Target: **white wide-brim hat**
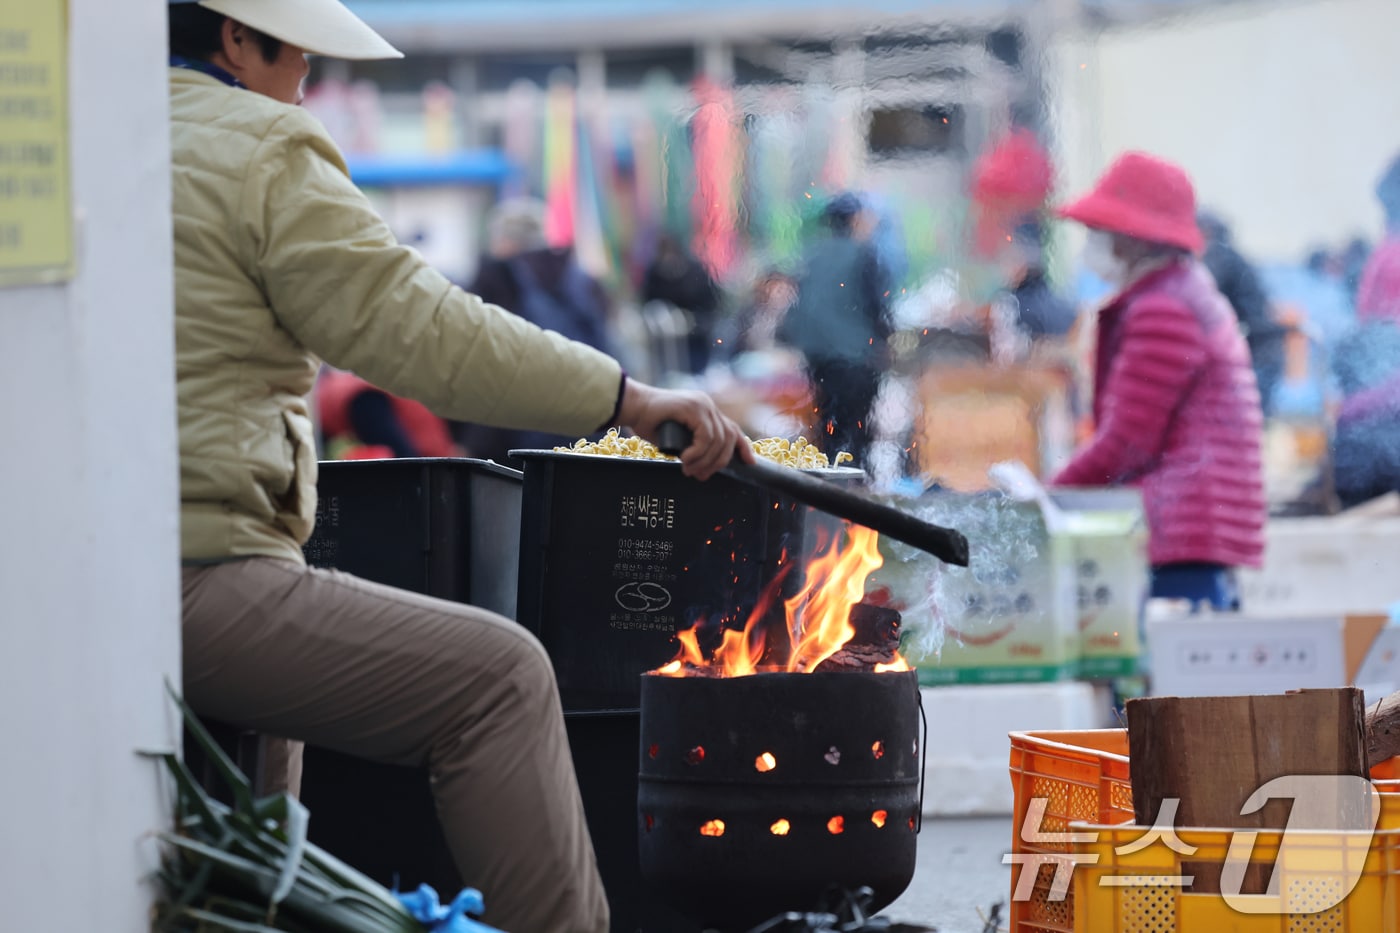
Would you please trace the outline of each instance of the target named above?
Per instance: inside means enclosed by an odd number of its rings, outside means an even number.
[[[403,54],[337,0],[169,0],[174,4],[197,2],[201,6],[313,54],[345,60],[375,60],[404,58]]]

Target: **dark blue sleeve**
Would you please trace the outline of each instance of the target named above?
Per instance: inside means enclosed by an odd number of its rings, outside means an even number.
[[[409,438],[393,409],[393,402],[387,394],[376,390],[367,390],[359,393],[351,400],[348,411],[349,422],[356,436],[363,444],[389,447],[397,458],[412,458],[422,456]]]

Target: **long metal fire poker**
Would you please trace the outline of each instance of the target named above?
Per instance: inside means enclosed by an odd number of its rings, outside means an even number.
[[[949,564],[966,567],[969,561],[969,547],[965,536],[956,530],[932,524],[864,495],[760,457],[751,465],[736,460],[719,472],[734,479],[774,492],[778,492],[806,505],[866,527],[924,551]],[[665,453],[677,455],[692,443],[692,435],[689,429],[676,421],[666,421],[658,427],[658,447]]]

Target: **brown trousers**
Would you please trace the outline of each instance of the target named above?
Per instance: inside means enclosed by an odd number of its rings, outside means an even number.
[[[254,558],[183,570],[183,660],[185,697],[198,712],[227,722],[378,761],[428,767],[439,816],[455,860],[467,884],[484,891],[487,922],[511,933],[600,933],[608,929],[608,909],[582,810],[551,663],[540,644],[518,624],[477,608],[415,595],[336,572],[306,568],[286,560]],[[457,892],[439,892],[446,902]]]

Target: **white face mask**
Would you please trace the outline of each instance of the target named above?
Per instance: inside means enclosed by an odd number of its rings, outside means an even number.
[[[1086,268],[1106,283],[1119,288],[1127,282],[1130,270],[1128,264],[1114,254],[1114,235],[1105,231],[1090,228],[1081,258]]]

